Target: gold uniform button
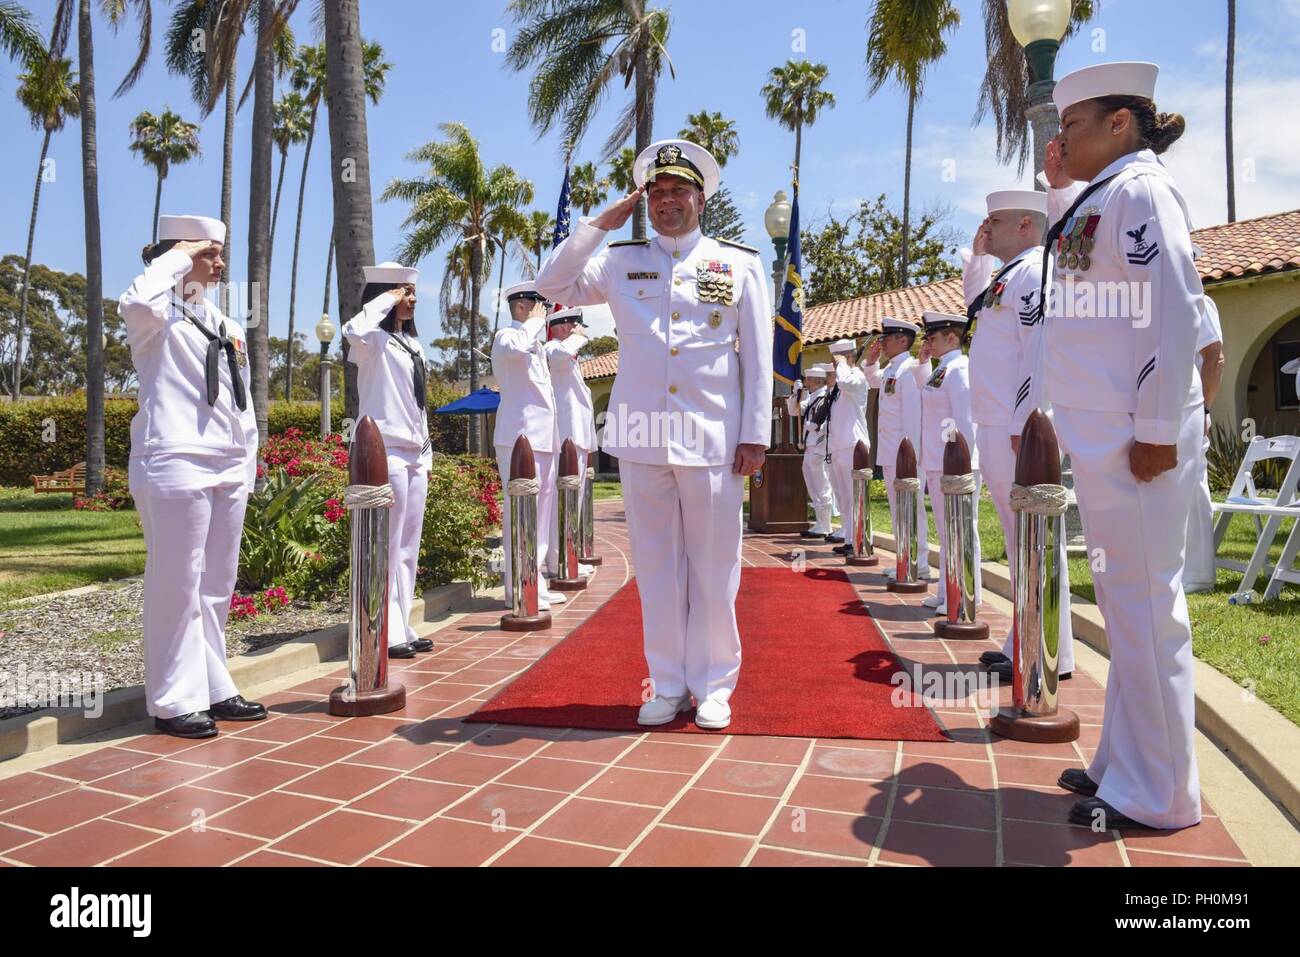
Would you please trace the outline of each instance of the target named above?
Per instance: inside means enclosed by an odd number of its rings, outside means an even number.
[[[643,297],[644,293],[643,289],[638,288],[636,294],[638,298],[639,298]]]
[[[671,319],[674,321],[680,320],[680,312],[674,311],[671,315]]]
[[[671,394],[675,394],[677,392],[677,388],[674,384],[669,386],[669,391]]]
[[[672,252],[672,257],[675,258],[680,258],[680,251],[675,249]]]
[[[721,310],[715,309],[710,312],[709,323],[712,328],[716,328],[720,327],[721,321]]]
[[[678,347],[670,347],[670,354],[674,356],[678,355],[679,350]]]
[[[680,278],[674,278],[673,283],[674,281],[674,285],[681,285],[682,281]]]

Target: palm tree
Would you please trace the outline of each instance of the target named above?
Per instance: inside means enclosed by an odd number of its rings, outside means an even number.
[[[281,159],[273,201],[270,234],[270,243],[272,255],[278,217],[278,212],[287,162],[287,156],[290,146],[302,143],[306,140],[310,121],[306,102],[300,93],[291,90],[274,103],[274,124],[273,139]]]
[[[636,187],[633,171],[637,151],[630,147],[623,148],[609,160],[610,165],[607,180],[616,191],[625,195],[633,191]]]
[[[444,123],[439,127],[446,139],[429,142],[408,154],[407,159],[428,165],[425,173],[411,179],[393,179],[380,198],[385,201],[397,199],[410,203],[410,211],[402,225],[406,232],[396,258],[411,264],[426,256],[448,239],[471,248],[471,282],[469,344],[471,357],[477,344],[477,318],[480,312],[480,297],[493,223],[504,217],[504,210],[514,210],[533,201],[533,186],[506,164],[487,169],[482,162],[478,144],[463,123]],[[470,392],[478,388],[477,362],[470,362]],[[473,434],[470,452],[478,453],[478,436]]]
[[[998,163],[1007,164],[1014,159],[1022,172],[1029,155],[1031,140],[1027,115],[1029,72],[1024,50],[1011,31],[1006,0],[983,0],[987,68],[980,86],[978,106],[973,122],[978,124],[989,111],[994,117]],[[1101,4],[1090,0],[1072,0],[1070,23],[1064,38],[1070,37],[1083,24],[1094,18]]]
[[[789,60],[784,67],[774,67],[769,72],[768,81],[759,92],[765,99],[766,115],[795,132],[794,178],[797,183],[800,162],[802,129],[815,123],[822,110],[833,108],[836,102],[833,94],[820,88],[829,73],[825,64]]]
[[[720,168],[725,167],[727,160],[739,152],[738,137],[734,121],[725,119],[720,112],[709,113],[706,109],[694,114],[688,114],[686,120],[687,125],[679,133],[679,138],[695,143],[708,151],[717,162]],[[825,96],[831,96],[828,92]]]
[[[21,59],[31,68],[37,60],[46,57],[45,50],[40,38],[35,30],[30,12],[11,0],[0,0],[0,50],[11,59]]]
[[[870,96],[875,94],[891,78],[897,81],[907,93],[908,102],[900,277],[907,284],[908,269],[911,159],[915,105],[922,94],[926,68],[943,56],[947,48],[943,33],[956,30],[961,16],[948,0],[876,0],[868,26],[869,35],[866,62]]]
[[[602,159],[609,160],[634,133],[636,155],[648,147],[652,139],[655,90],[664,64],[675,79],[675,72],[666,48],[671,19],[668,10],[646,8],[645,0],[512,0],[508,7],[521,27],[507,52],[507,64],[518,72],[535,63],[537,68],[530,85],[531,119],[542,135],[560,123],[567,151],[580,142],[604,95],[617,76],[622,78],[624,87],[634,86],[634,95],[604,144]],[[645,237],[645,212],[639,203],[633,217],[633,236]]]
[[[52,135],[64,127],[67,117],[79,115],[78,87],[69,59],[44,56],[31,61],[27,71],[19,76],[20,84],[17,96],[29,115],[33,128],[43,129],[43,139],[35,182],[24,266],[22,290],[17,330],[13,393],[15,401],[20,394],[23,353],[23,340],[29,295],[28,284],[39,204],[47,154]],[[0,7],[0,16],[4,16],[4,7]]]
[[[1225,88],[1225,147],[1226,161],[1228,222],[1236,222],[1235,177],[1233,131],[1233,88],[1235,57],[1235,33],[1236,5],[1235,0],[1228,0],[1228,11]]]
[[[333,249],[337,264],[340,315],[349,317],[360,311],[363,276],[362,266],[374,263],[372,201],[366,119],[366,90],[363,43],[360,31],[359,0],[331,0],[323,5],[327,62],[326,102],[328,107],[333,193]],[[358,400],[355,365],[347,362],[348,345],[343,341],[345,412],[351,419],[356,417]]]
[[[553,236],[556,223],[554,217],[549,213],[543,210],[534,210],[528,215],[525,229],[519,239],[522,246],[536,258],[535,270],[540,271],[543,248],[549,244]]]
[[[197,124],[188,122],[168,108],[156,116],[148,111],[141,112],[130,124],[132,139],[129,148],[140,155],[145,164],[154,168],[157,178],[153,224],[153,240],[157,242],[159,213],[162,185],[172,165],[185,163],[201,154]]]
[[[89,495],[102,489],[104,461],[104,334],[101,230],[98,197],[97,138],[93,34],[90,0],[56,0],[49,55],[58,59],[65,53],[75,12],[77,22],[79,83],[78,96],[82,138],[82,174],[86,260],[86,386],[87,420],[86,488]],[[152,18],[149,0],[101,0],[103,10],[115,32],[126,19],[129,9],[134,9],[140,24],[139,44],[135,61],[113,95],[118,96],[130,89],[139,78],[149,54]]]
[[[604,203],[608,195],[608,180],[598,178],[594,163],[589,162],[572,167],[570,179],[570,202],[581,210],[584,217],[594,207]]]

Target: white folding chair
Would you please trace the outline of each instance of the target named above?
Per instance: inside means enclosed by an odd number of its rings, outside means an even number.
[[[1214,531],[1216,567],[1243,572],[1239,592],[1249,592],[1260,573],[1266,571],[1269,550],[1283,521],[1292,517],[1300,519],[1300,501],[1297,497],[1297,487],[1300,483],[1300,436],[1258,437],[1252,440],[1247,449],[1226,500],[1211,505],[1215,514]],[[1257,541],[1250,560],[1246,563],[1216,556],[1234,514],[1250,514],[1257,531]],[[1291,570],[1300,542],[1296,532],[1299,520],[1288,537],[1282,555],[1269,580],[1265,598],[1275,597],[1285,581],[1300,582],[1300,574]],[[1255,463],[1274,458],[1290,460],[1276,497],[1260,496],[1255,488],[1252,472]]]

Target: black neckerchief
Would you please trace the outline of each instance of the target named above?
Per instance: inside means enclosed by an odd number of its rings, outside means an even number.
[[[1048,314],[1046,293],[1048,281],[1048,272],[1049,264],[1052,260],[1051,252],[1053,247],[1063,230],[1065,224],[1088,197],[1115,177],[1118,172],[1086,187],[1068,209],[1048,231],[1044,241],[1044,250],[1040,280],[1040,307],[1043,311],[1044,323]]]
[[[208,340],[205,362],[206,395],[209,406],[214,406],[219,392],[219,359],[221,352],[225,352],[232,381],[232,392],[235,404],[242,411],[246,410],[247,402],[245,388],[240,374],[237,353],[233,341],[226,337],[225,323],[221,322],[215,334],[205,326],[184,302],[180,301],[179,306],[191,324],[201,332]]]
[[[992,279],[967,308],[966,313],[969,323],[975,324],[984,299],[992,288],[999,282],[1008,271],[1025,258],[1029,251],[1026,250],[995,273]]]
[[[413,387],[415,399],[420,410],[424,411],[426,407],[426,372],[423,358],[418,351],[407,344],[400,334],[391,334],[392,340],[410,356],[413,362]]]
[[[829,430],[831,408],[841,393],[837,382],[826,398],[826,416],[825,421]],[[830,463],[831,459],[831,452],[828,440],[825,461]]]

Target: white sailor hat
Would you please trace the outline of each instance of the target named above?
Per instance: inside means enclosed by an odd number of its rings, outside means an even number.
[[[921,331],[920,326],[912,322],[891,316],[885,316],[882,320],[882,334],[887,334],[893,332],[906,332],[918,335]]]
[[[810,377],[816,377],[825,378],[827,374],[825,367],[820,364],[814,364],[803,370],[803,377],[806,379]]]
[[[418,270],[412,267],[407,267],[395,262],[390,261],[371,266],[362,267],[366,284],[416,284],[419,274]]]
[[[506,302],[512,301],[518,298],[527,298],[543,302],[548,301],[536,291],[535,281],[527,280],[515,284],[505,289],[503,295]]]
[[[844,353],[853,353],[857,347],[854,339],[840,339],[829,345],[829,351],[834,355]]]
[[[682,177],[692,182],[702,189],[707,200],[715,193],[720,183],[720,169],[714,157],[703,147],[684,139],[669,139],[653,143],[639,154],[633,164],[633,175],[635,183],[638,187],[646,186],[660,175],[672,175]]]
[[[923,316],[926,335],[948,329],[954,329],[958,331],[964,331],[969,321],[968,317],[938,312],[924,311]]]
[[[1000,210],[1024,210],[1037,212],[1047,215],[1047,197],[1045,192],[1035,190],[1013,189],[990,192],[986,197],[987,211],[990,214]]]
[[[1054,103],[1059,113],[1063,113],[1069,107],[1084,100],[1113,95],[1125,95],[1153,99],[1158,69],[1155,63],[1132,61],[1124,61],[1093,65],[1069,73],[1057,82],[1052,93]]]
[[[160,215],[158,225],[158,241],[176,240],[181,241],[213,241],[224,244],[226,236],[225,225],[221,220],[205,216],[189,215]]]
[[[565,309],[556,311],[548,316],[548,327],[552,327],[566,323],[574,323],[585,326],[583,319],[583,310],[579,307]]]

